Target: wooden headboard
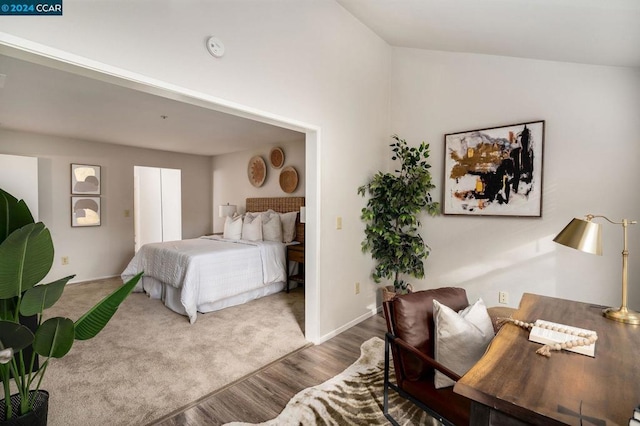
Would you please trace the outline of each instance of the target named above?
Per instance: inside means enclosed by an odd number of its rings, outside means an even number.
[[[305,197],[266,197],[262,198],[246,198],[246,212],[262,212],[270,209],[280,213],[285,213],[295,211],[299,211],[301,206],[305,206]],[[299,214],[296,220],[296,235],[295,240],[304,243],[304,231],[305,225],[300,222]]]

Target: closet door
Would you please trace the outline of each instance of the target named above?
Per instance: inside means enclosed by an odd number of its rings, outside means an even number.
[[[148,243],[181,240],[182,236],[181,207],[181,169],[165,169],[150,167],[134,166],[134,175],[135,252],[137,252],[141,246]]]
[[[142,245],[149,243],[163,241],[162,236],[162,199],[161,174],[159,168],[134,166],[134,203],[135,251],[137,252]]]
[[[173,241],[182,239],[181,200],[181,170],[177,169],[160,169],[161,178],[162,214],[162,241]]]

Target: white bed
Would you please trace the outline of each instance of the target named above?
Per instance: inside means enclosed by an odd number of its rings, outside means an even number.
[[[250,241],[225,239],[215,235],[186,240],[146,244],[136,254],[122,274],[123,281],[144,270],[144,276],[133,291],[146,292],[152,298],[161,299],[168,308],[180,314],[188,316],[190,323],[196,322],[198,312],[210,312],[240,304],[281,291],[286,285],[288,267],[286,267],[286,244],[272,241]],[[270,208],[281,212],[294,211],[304,204],[304,197],[280,197],[276,198],[247,198],[247,211],[265,211]],[[297,223],[295,245],[304,241],[304,225]]]

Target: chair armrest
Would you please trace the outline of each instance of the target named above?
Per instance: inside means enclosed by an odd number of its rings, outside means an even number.
[[[397,337],[390,333],[386,333],[388,340],[391,344],[395,344],[402,348],[411,353],[430,366],[455,381],[458,381],[461,377],[461,376],[444,366],[434,359],[425,354],[409,344],[405,341]]]

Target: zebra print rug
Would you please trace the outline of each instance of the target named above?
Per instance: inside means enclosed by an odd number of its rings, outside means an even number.
[[[383,415],[384,357],[384,340],[374,337],[362,344],[360,358],[340,374],[317,386],[302,390],[292,398],[278,417],[258,425],[266,426],[299,425],[303,426],[324,425],[388,425],[389,421]],[[440,425],[437,421],[429,416],[410,402],[390,390],[390,413],[402,426],[415,425]],[[249,426],[249,423],[233,422],[224,426]]]

